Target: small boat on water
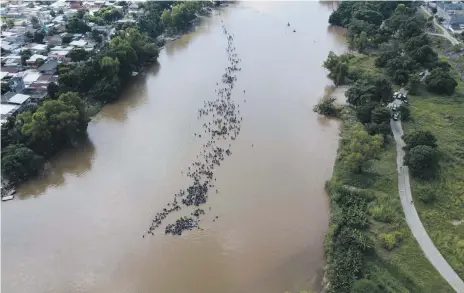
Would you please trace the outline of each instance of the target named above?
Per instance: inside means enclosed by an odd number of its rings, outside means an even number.
[[[8,201],[14,199],[14,195],[9,195],[2,197],[2,201]]]
[[[16,190],[14,189],[10,189],[12,190],[9,190],[7,194],[4,196],[2,196],[2,201],[8,201],[13,199],[14,197],[15,192],[16,194]]]

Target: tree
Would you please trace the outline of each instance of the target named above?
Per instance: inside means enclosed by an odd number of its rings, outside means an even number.
[[[48,84],[47,88],[47,92],[48,96],[52,99],[54,99],[58,98],[57,95],[59,91],[59,88],[57,84],[53,82],[52,82]]]
[[[10,145],[3,148],[2,151],[1,169],[2,175],[6,177],[10,182],[15,183],[19,182],[31,176],[38,174],[42,167],[44,162],[43,158],[34,153],[31,149],[28,148],[23,145]]]
[[[65,34],[67,35],[63,35],[62,38],[62,43],[65,44],[69,44],[71,41],[73,36],[71,35],[73,34]]]
[[[338,10],[333,11],[329,17],[329,24],[333,25],[338,26],[346,27],[350,22],[352,18],[353,12],[358,4],[355,2],[347,1],[343,1],[345,2],[341,2],[337,9]]]
[[[69,56],[73,62],[83,61],[87,59],[89,54],[88,53],[85,49],[81,48],[74,48],[69,52]]]
[[[376,158],[380,152],[383,144],[383,139],[381,135],[370,136],[361,124],[357,122],[349,132],[348,136],[342,140],[343,145],[341,156],[345,166],[349,168],[352,172],[361,173],[370,161]]]
[[[83,34],[87,32],[91,31],[90,27],[86,24],[84,20],[79,16],[82,14],[76,13],[69,19],[66,25],[67,32],[70,33],[78,33]]]
[[[52,17],[56,17],[56,12],[53,10],[50,11],[50,16]]]
[[[383,106],[378,106],[372,110],[371,121],[374,123],[380,124],[391,121],[390,120],[390,111],[386,108]]]
[[[13,20],[12,19],[8,19],[6,22],[7,27],[10,29],[14,27],[14,25],[15,25]]]
[[[31,19],[31,23],[34,28],[36,28],[40,26],[38,18],[36,16],[32,16]]]
[[[436,14],[437,12],[437,8],[436,7],[432,7],[432,9],[431,9],[433,14]]]
[[[436,142],[436,138],[430,131],[426,130],[419,130],[403,136],[403,139],[406,145],[404,150],[408,150],[420,145],[424,145],[428,146],[432,148],[436,148],[437,146]]]
[[[450,95],[454,93],[457,83],[449,74],[449,73],[440,68],[436,68],[431,71],[431,73],[426,77],[425,82],[426,86],[429,91],[439,94],[443,94]]]
[[[386,136],[391,134],[391,128],[389,123],[388,122],[385,122],[381,123],[369,123],[365,125],[365,128],[368,134],[371,135],[377,135],[379,134],[384,136],[382,137],[386,137]]]
[[[323,66],[330,71],[328,77],[333,80],[336,85],[341,85],[346,83],[346,78],[348,77],[349,71],[348,62],[353,56],[349,54],[344,54],[337,56],[334,52],[330,51],[328,56],[323,65]]]
[[[36,30],[38,31],[34,32],[33,38],[34,42],[42,44],[46,34],[45,35],[45,31],[41,30]]]
[[[1,84],[1,93],[2,95],[6,93],[11,90],[10,85],[9,87],[9,83],[3,82]]]
[[[17,116],[17,121],[19,121],[20,129],[21,133],[27,138],[28,147],[35,151],[37,154],[47,156],[52,154],[58,150],[64,145],[66,145],[73,141],[84,129],[79,128],[83,124],[80,120],[80,115],[78,110],[73,104],[67,104],[60,100],[46,100],[35,112],[27,111],[22,113]]]
[[[392,94],[392,90],[391,83],[382,75],[376,75],[374,76],[366,76],[362,79],[356,81],[354,85],[347,90],[345,94],[347,98],[348,103],[355,106],[359,106],[369,102],[374,102],[387,101],[391,99]]]
[[[421,81],[420,82],[420,78],[417,74],[413,74],[409,76],[408,86],[407,87],[410,94],[415,95],[418,93],[418,89],[419,89]]]
[[[408,121],[410,119],[411,113],[409,107],[408,107],[403,104],[401,104],[399,108],[399,110],[401,114],[401,120],[406,121]]]
[[[331,117],[335,117],[338,116],[339,111],[338,110],[334,104],[335,100],[335,98],[329,97],[321,100],[318,104],[314,106],[313,111],[319,114]]]
[[[116,58],[114,59],[110,57],[106,56],[104,56],[100,61],[100,67],[102,71],[106,76],[110,77],[117,76],[119,71],[119,68],[120,64],[118,59]]]
[[[366,123],[370,123],[371,121],[371,115],[373,110],[377,107],[378,103],[374,102],[369,102],[367,103],[356,107],[356,116],[358,120],[359,121],[364,124]]]
[[[36,66],[38,67],[42,66],[45,62],[44,59],[40,58],[39,57],[36,61]]]
[[[26,60],[28,60],[32,55],[32,51],[30,49],[26,49],[26,50],[21,51],[19,55],[21,56],[21,61],[23,65],[26,65]]]
[[[91,36],[92,40],[93,40],[98,43],[100,43],[104,40],[103,39],[102,35],[98,30],[94,29],[91,32]]]
[[[439,166],[438,163],[438,158],[437,151],[433,148],[429,146],[425,145],[419,145],[414,147],[407,151],[404,158],[404,162],[410,169],[413,176],[423,179],[429,179],[435,176]]]
[[[27,7],[30,8],[34,8],[35,6],[33,2],[31,2],[27,4]]]

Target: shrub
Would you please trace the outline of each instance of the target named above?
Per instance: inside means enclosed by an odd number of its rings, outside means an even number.
[[[423,145],[419,145],[407,151],[404,158],[404,162],[410,169],[413,176],[423,179],[429,179],[435,176],[435,175],[438,170],[438,157],[437,153],[435,149],[429,146]]]
[[[456,81],[451,77],[449,73],[440,68],[436,68],[431,71],[431,74],[426,77],[425,82],[426,86],[429,91],[439,94],[444,94],[449,95],[453,94],[457,85],[458,85]]]
[[[318,104],[314,106],[313,111],[319,114],[326,116],[332,117],[336,117],[338,116],[340,111],[334,103],[335,102],[335,98],[329,97],[327,98],[323,98]]]
[[[374,102],[370,102],[363,105],[356,107],[356,116],[359,121],[364,124],[366,123],[370,123],[371,121],[371,116],[373,109],[379,104]]]
[[[374,219],[380,222],[389,223],[393,222],[395,215],[394,211],[390,208],[382,206],[378,206],[371,208],[369,211],[371,215],[372,215]]]
[[[395,232],[391,233],[383,233],[379,236],[383,247],[388,250],[390,251],[399,246],[402,239],[402,234],[399,232]]]
[[[428,204],[433,203],[436,199],[436,195],[438,191],[436,189],[423,186],[419,186],[414,192],[414,194],[418,196],[421,201]]]
[[[375,135],[380,134],[384,136],[384,137],[391,134],[391,128],[389,123],[383,122],[385,123],[370,123],[365,125],[366,131],[367,131],[369,135]]]
[[[366,279],[361,279],[356,281],[355,281],[351,290],[351,293],[380,293],[382,292],[379,288],[373,281]]]
[[[399,110],[401,114],[401,120],[406,121],[408,121],[410,119],[411,113],[409,107],[408,107],[403,104],[401,104]]]
[[[425,145],[430,147],[435,148],[437,147],[436,140],[435,136],[429,131],[427,130],[419,130],[413,132],[409,134],[404,135],[403,138],[406,144],[405,149],[406,150],[413,148],[420,145]]]

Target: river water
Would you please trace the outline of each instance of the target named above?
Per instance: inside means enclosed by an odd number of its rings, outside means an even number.
[[[340,53],[346,50],[343,35],[327,27],[327,19],[334,6],[329,2],[244,2],[216,11],[212,17],[204,19],[195,32],[167,45],[160,53],[159,64],[138,77],[125,91],[118,102],[107,106],[93,119],[88,128],[89,139],[78,148],[64,152],[51,162],[53,173],[44,178],[31,181],[18,189],[19,199],[2,204],[2,292],[112,292],[174,292],[205,293],[230,292],[277,293],[318,288],[324,265],[323,240],[329,218],[327,197],[323,189],[324,183],[330,176],[337,149],[338,125],[336,121],[323,119],[312,112],[312,107],[320,98],[330,83],[321,65],[330,50]],[[204,143],[192,134],[202,129],[196,113],[205,100],[214,100],[216,85],[228,64],[226,51],[227,41],[221,29],[223,23],[233,35],[236,50],[242,60],[232,98],[239,104],[243,121],[240,135],[231,145],[232,156],[226,158],[215,174],[220,193],[211,195],[206,207],[211,207],[200,226],[205,230],[188,232],[179,237],[159,235],[142,238],[154,215],[163,208],[175,192],[189,184],[189,179],[179,171],[194,161]]]

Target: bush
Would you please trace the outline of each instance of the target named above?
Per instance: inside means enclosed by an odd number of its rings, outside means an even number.
[[[431,71],[430,75],[426,76],[425,83],[428,91],[440,94],[452,95],[454,93],[455,89],[458,84],[450,75],[450,74],[441,68],[436,68]]]
[[[356,116],[359,121],[364,124],[366,123],[370,123],[371,121],[371,116],[373,109],[379,104],[377,103],[372,102],[356,107]]]
[[[382,245],[384,248],[390,251],[397,247],[399,247],[402,239],[402,234],[399,232],[394,232],[392,233],[384,233],[380,234],[379,238],[380,238]]]
[[[403,138],[406,145],[404,149],[408,150],[417,146],[422,145],[428,146],[433,148],[437,148],[436,140],[435,136],[429,131],[425,130],[418,130],[420,131],[415,131],[409,134],[404,135]]]
[[[390,120],[390,111],[385,107],[379,105],[375,108],[373,110],[371,116],[371,121],[374,123],[380,124],[382,123],[389,122]]]
[[[393,222],[395,215],[394,211],[390,208],[382,206],[378,206],[371,208],[369,211],[371,215],[372,215],[374,219],[380,222],[389,223]]]
[[[42,157],[36,154],[32,150],[28,148],[23,145],[10,145],[2,149],[1,171],[4,176],[13,183],[19,182],[31,176],[37,175],[41,169],[43,165],[44,161]]]
[[[414,74],[409,76],[408,86],[407,87],[410,94],[415,95],[417,94],[420,84],[420,78],[418,75]]]
[[[399,110],[401,114],[401,120],[406,121],[408,121],[410,118],[411,113],[409,107],[408,107],[403,104],[401,104]]]
[[[424,145],[420,145],[415,147],[408,150],[404,158],[404,164],[408,166],[413,176],[423,179],[429,179],[435,176],[438,169],[438,158],[437,151],[433,148],[429,146]]]
[[[369,123],[365,125],[365,128],[369,135],[375,135],[380,134],[384,136],[384,137],[391,134],[391,128],[389,123],[387,122],[383,122],[385,123]]]
[[[373,281],[366,279],[361,279],[356,281],[355,281],[351,290],[351,293],[382,293],[382,292],[379,288]]]
[[[314,106],[313,111],[324,116],[335,117],[339,116],[339,110],[335,104],[334,105],[335,99],[336,98],[329,97],[327,98],[323,98],[318,104]]]
[[[414,192],[414,194],[418,196],[421,201],[428,204],[433,203],[436,199],[436,195],[438,191],[434,189],[423,186],[419,186]]]

